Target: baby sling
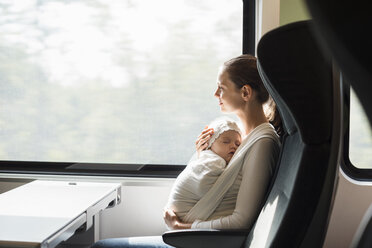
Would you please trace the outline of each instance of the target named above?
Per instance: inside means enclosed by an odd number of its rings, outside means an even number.
[[[227,192],[233,184],[237,177],[241,168],[244,163],[244,159],[247,152],[252,146],[255,143],[259,140],[265,138],[269,138],[275,141],[275,142],[279,142],[278,137],[274,131],[272,126],[268,123],[264,123],[255,128],[243,141],[242,143],[236,151],[226,168],[219,177],[214,184],[210,189],[193,207],[186,215],[184,218],[184,221],[190,223],[194,222],[196,220],[207,220],[218,206]]]

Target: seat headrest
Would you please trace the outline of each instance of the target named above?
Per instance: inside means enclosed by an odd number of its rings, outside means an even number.
[[[302,21],[283,26],[265,34],[261,39],[257,48],[258,65],[259,71],[266,87],[276,103],[284,125],[284,130],[290,134],[296,130],[300,131],[303,141],[307,144],[318,144],[329,140],[331,136],[333,100],[332,91],[332,74],[331,59],[324,56],[312,34],[310,29],[312,24],[311,21]]]

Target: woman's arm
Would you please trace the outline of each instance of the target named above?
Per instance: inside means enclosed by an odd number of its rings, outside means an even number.
[[[242,179],[237,198],[235,209],[231,215],[208,221],[195,221],[192,226],[192,228],[207,228],[224,229],[247,228],[251,227],[258,215],[269,184],[272,176],[272,169],[275,166],[279,152],[279,148],[277,144],[270,139],[264,138],[255,143],[248,152],[245,158],[242,170]]]

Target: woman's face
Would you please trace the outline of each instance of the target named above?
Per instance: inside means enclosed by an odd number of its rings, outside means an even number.
[[[229,79],[228,74],[225,70],[221,70],[218,75],[217,82],[217,89],[214,94],[214,96],[218,98],[221,111],[224,112],[233,112],[238,109],[242,107],[243,101],[240,89],[237,89],[237,88],[233,82]]]

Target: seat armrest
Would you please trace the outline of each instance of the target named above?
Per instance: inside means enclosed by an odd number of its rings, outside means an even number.
[[[176,247],[189,248],[217,248],[221,247],[238,248],[242,247],[245,240],[248,235],[249,231],[248,229],[233,229],[229,230],[209,229],[188,229],[186,230],[177,230],[165,232],[162,236],[164,242],[168,244]]]

